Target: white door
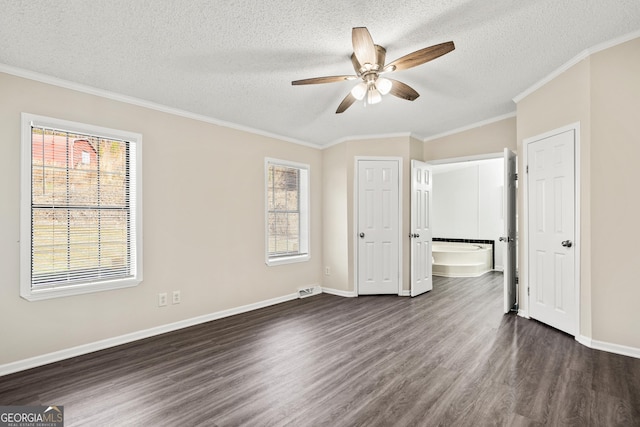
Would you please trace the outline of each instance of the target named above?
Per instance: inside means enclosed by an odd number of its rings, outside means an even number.
[[[504,199],[503,203],[504,233],[500,239],[504,244],[503,254],[504,272],[504,313],[508,313],[516,304],[516,267],[517,263],[516,256],[516,154],[506,148],[504,150]]]
[[[411,164],[411,230],[410,234],[411,248],[411,297],[430,291],[433,287],[432,272],[432,237],[431,220],[432,184],[432,170],[426,163],[412,159]]]
[[[530,316],[542,322],[575,336],[577,332],[577,311],[575,281],[575,248],[573,244],[575,234],[575,130],[572,129],[527,143],[528,181],[528,265],[529,303]]]
[[[358,223],[356,228],[358,235],[358,294],[399,294],[399,228],[400,224],[399,205],[399,160],[358,160]]]

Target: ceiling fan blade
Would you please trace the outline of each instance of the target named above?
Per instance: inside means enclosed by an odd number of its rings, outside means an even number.
[[[412,101],[419,97],[419,93],[412,88],[406,84],[396,80],[392,79],[387,79],[392,82],[392,86],[389,93],[397,97],[407,100]]]
[[[347,95],[340,104],[337,110],[336,109],[336,114],[338,114],[342,113],[353,104],[356,100],[356,98],[349,92]]]
[[[360,64],[367,64],[375,65],[377,57],[376,48],[372,38],[366,27],[354,27],[352,30],[352,41],[354,53]]]
[[[455,48],[453,41],[447,42],[425,48],[419,50],[404,56],[388,64],[383,68],[387,71],[397,71],[411,68],[423,64],[448,53],[454,50]]]
[[[357,76],[351,75],[345,75],[341,76],[330,76],[313,78],[291,81],[292,85],[320,84],[336,82],[347,80],[352,80],[357,78]]]

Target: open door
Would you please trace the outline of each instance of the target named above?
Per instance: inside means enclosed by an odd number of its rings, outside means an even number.
[[[516,154],[505,147],[504,153],[504,234],[500,239],[504,244],[503,255],[504,265],[504,313],[507,313],[516,306],[516,218]]]
[[[409,235],[411,243],[411,296],[413,297],[431,290],[433,286],[432,271],[432,240],[431,217],[432,185],[432,171],[430,166],[423,162],[411,159],[411,230]]]

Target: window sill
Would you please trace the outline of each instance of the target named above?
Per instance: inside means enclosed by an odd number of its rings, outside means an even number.
[[[91,293],[125,288],[137,286],[142,281],[138,279],[124,279],[90,284],[83,284],[64,286],[38,290],[29,290],[21,292],[21,297],[29,301],[34,301],[51,299],[55,298],[86,294]]]
[[[269,266],[276,266],[281,265],[308,261],[310,258],[310,254],[305,254],[303,255],[298,255],[282,257],[274,258],[268,258],[265,263]]]

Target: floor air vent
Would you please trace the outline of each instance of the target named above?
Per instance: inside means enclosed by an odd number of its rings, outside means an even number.
[[[298,290],[299,298],[304,298],[318,293],[320,292],[317,292],[315,287],[308,287],[306,288],[301,288]]]

